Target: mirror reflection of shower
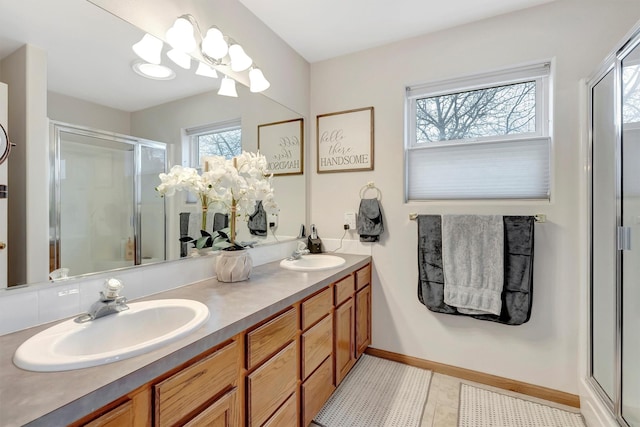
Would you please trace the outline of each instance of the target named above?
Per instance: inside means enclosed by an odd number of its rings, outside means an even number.
[[[158,174],[166,171],[166,144],[52,121],[51,130],[50,219],[50,260],[49,271],[54,272],[53,277],[73,276],[166,260],[165,202],[155,192]]]

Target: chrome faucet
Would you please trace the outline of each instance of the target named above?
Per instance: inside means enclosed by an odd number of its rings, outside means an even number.
[[[291,255],[287,258],[286,259],[290,261],[299,259],[305,254],[309,254],[310,252],[307,248],[305,244],[303,242],[299,242],[298,245],[297,249],[293,251]]]
[[[75,319],[75,323],[84,323],[90,321],[109,315],[130,309],[126,304],[127,298],[118,294],[123,287],[122,283],[116,279],[112,278],[107,280],[106,279],[104,286],[105,290],[100,292],[100,297],[98,301],[94,302],[87,313],[81,315]]]

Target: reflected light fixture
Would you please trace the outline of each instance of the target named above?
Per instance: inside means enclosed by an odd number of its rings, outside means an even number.
[[[185,69],[190,69],[191,65],[191,56],[177,49],[173,49],[167,52],[167,56],[176,64],[181,67]]]
[[[171,47],[181,52],[186,53],[194,51],[197,45],[194,34],[194,26],[190,20],[191,19],[190,15],[183,15],[176,19],[172,27],[167,30],[166,35],[167,41]]]
[[[195,73],[201,76],[213,78],[217,78],[218,76],[216,70],[203,62],[200,62],[197,69]]]
[[[232,71],[236,72],[240,72],[245,70],[249,68],[252,64],[252,59],[247,55],[242,47],[239,44],[235,43],[229,47],[229,55],[231,62],[231,67]]]
[[[153,64],[160,64],[161,60],[161,53],[163,46],[163,42],[159,39],[150,34],[146,33],[140,41],[133,45],[132,48],[137,55],[148,63]]]
[[[264,91],[270,87],[270,84],[264,76],[262,72],[259,68],[253,68],[253,66],[249,72],[250,86],[250,91],[255,93]]]
[[[138,74],[144,77],[156,80],[170,80],[175,78],[175,72],[169,68],[165,66],[158,64],[147,63],[142,61],[133,61],[132,66],[133,70]]]
[[[185,14],[178,17],[170,28],[166,31],[165,40],[173,48],[166,53],[173,62],[182,68],[191,69],[191,60],[195,58],[199,63],[196,71],[197,75],[213,78],[218,78],[217,70],[225,72],[230,68],[233,72],[238,73],[248,70],[250,91],[255,93],[264,91],[270,87],[270,83],[265,77],[261,69],[252,65],[253,61],[240,45],[224,34],[215,26],[211,26],[204,35],[196,19],[191,14]],[[136,73],[153,79],[166,80],[177,77],[175,72],[167,67],[160,65],[162,57],[163,40],[146,33],[141,40],[133,45],[134,52],[146,62],[138,61],[132,65]],[[226,75],[220,83],[218,94],[225,96],[237,97],[236,80]]]
[[[236,89],[235,82],[236,81],[226,76],[222,79],[218,93],[220,95],[232,97],[237,97],[238,95]]]
[[[206,35],[202,41],[201,48],[203,53],[212,58],[219,60],[223,58],[227,55],[228,51],[228,43],[224,40],[224,36],[220,30],[216,27],[212,27],[207,31]]]

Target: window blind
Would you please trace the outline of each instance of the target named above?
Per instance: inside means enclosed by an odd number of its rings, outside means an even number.
[[[471,143],[431,147],[409,148],[407,152],[407,200],[464,199],[548,199],[550,193],[549,172],[551,139],[546,137],[494,142]]]

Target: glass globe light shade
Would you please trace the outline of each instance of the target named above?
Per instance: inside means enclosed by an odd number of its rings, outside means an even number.
[[[221,59],[227,54],[228,50],[228,46],[221,31],[215,27],[211,27],[207,32],[205,37],[202,42],[202,51],[207,55],[215,59]]]
[[[236,81],[232,79],[225,76],[221,83],[218,93],[220,95],[232,97],[237,97],[238,95],[236,89],[235,82]]]
[[[251,58],[247,55],[242,47],[238,44],[234,44],[229,47],[229,54],[231,61],[231,69],[235,72],[240,72],[245,70],[249,68],[253,62]]]
[[[142,59],[148,63],[155,64],[160,64],[161,60],[161,53],[163,45],[163,41],[149,34],[145,34],[141,40],[133,45],[132,48],[137,55]]]
[[[191,22],[187,18],[181,17],[176,20],[171,28],[170,27],[166,34],[167,41],[173,48],[183,52],[192,52],[196,47],[196,41],[194,35],[194,28]]]
[[[252,68],[249,73],[250,85],[250,92],[261,92],[269,88],[270,84],[264,76],[262,72],[259,68]]]

